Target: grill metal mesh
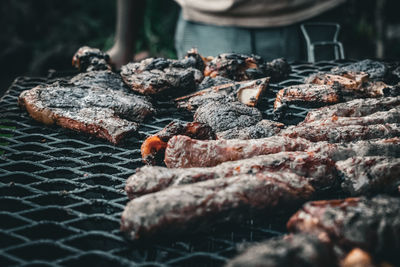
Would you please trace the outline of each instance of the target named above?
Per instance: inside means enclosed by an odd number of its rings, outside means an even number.
[[[29,89],[40,84],[52,82],[52,79],[20,77],[16,79],[0,102],[0,266],[16,265],[31,266],[78,266],[86,264],[93,266],[164,266],[169,265],[192,266],[221,266],[224,262],[235,254],[239,244],[261,240],[283,234],[287,217],[283,215],[272,218],[250,219],[240,224],[217,226],[206,234],[178,237],[174,240],[153,240],[151,244],[133,243],[125,239],[119,231],[119,221],[121,212],[128,201],[123,189],[126,178],[142,165],[139,147],[144,138],[158,131],[174,119],[190,120],[187,115],[177,112],[169,103],[158,103],[159,114],[140,127],[139,137],[130,137],[123,145],[114,146],[104,141],[57,127],[45,126],[36,122],[17,107],[17,98],[21,91]],[[344,63],[334,62],[322,62],[317,64],[293,64],[293,74],[286,81],[271,85],[272,91],[265,96],[266,100],[261,108],[266,118],[272,118],[272,106],[276,91],[283,87],[300,83],[307,76],[318,71],[324,71]],[[291,124],[297,123],[305,117],[308,109],[294,106],[289,109],[285,122]]]

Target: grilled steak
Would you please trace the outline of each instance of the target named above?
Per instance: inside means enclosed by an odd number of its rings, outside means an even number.
[[[141,147],[141,154],[143,159],[145,163],[154,165],[155,164],[160,164],[164,159],[164,152],[168,142],[173,136],[178,135],[183,135],[188,136],[191,138],[202,140],[210,140],[216,138],[215,134],[211,128],[211,127],[206,124],[201,123],[197,122],[184,122],[175,120],[170,123],[164,128],[160,131],[154,135],[147,138],[143,143]]]
[[[300,104],[305,103],[318,106],[338,103],[342,101],[343,99],[341,94],[340,85],[337,84],[333,85],[325,85],[305,84],[296,85],[290,86],[280,90],[277,94],[276,99],[274,105],[274,112],[279,115],[279,113],[284,111],[288,104]]]
[[[374,99],[358,99],[347,102],[325,107],[310,111],[304,121],[304,122],[308,122],[324,118],[330,118],[335,116],[342,117],[359,117],[369,115],[379,111],[386,111],[396,107],[400,106],[400,97],[384,97],[386,98]]]
[[[78,49],[78,50],[74,55],[72,59],[72,65],[81,71],[88,71],[107,70],[111,70],[110,61],[109,55],[96,48],[92,48],[85,46]]]
[[[302,138],[294,139],[283,136],[274,136],[262,139],[240,140],[235,139],[227,140],[211,140],[205,141],[192,139],[186,136],[174,136],[168,143],[165,155],[165,162],[168,168],[208,167],[215,166],[223,162],[248,158],[259,155],[264,155],[276,153],[284,151],[304,151],[314,144]]]
[[[197,110],[201,105],[207,104],[211,102],[220,102],[224,103],[237,101],[242,103],[248,106],[252,107],[256,106],[262,95],[268,86],[269,80],[268,78],[257,79],[259,80],[240,82],[226,83],[209,88],[175,99],[176,103],[179,108],[183,108],[193,112]]]
[[[335,161],[339,161],[347,159],[353,157],[379,156],[394,157],[400,157],[400,137],[395,137],[397,138],[385,139],[366,140],[348,143],[333,143],[321,142],[315,143],[315,146],[312,146],[306,151],[323,154]]]
[[[174,186],[167,189],[131,200],[126,206],[121,218],[121,230],[127,233],[130,238],[135,239],[144,238],[164,234],[174,234],[191,233],[208,227],[218,222],[238,220],[251,212],[267,212],[276,208],[283,209],[293,207],[310,198],[314,190],[306,179],[292,173],[266,172],[255,175],[241,175],[227,179],[223,178],[200,182],[195,184],[178,186]]]
[[[218,56],[208,63],[203,74],[206,76],[214,77],[219,76],[238,81],[249,80],[265,77],[271,77],[271,81],[279,81],[287,78],[291,70],[290,65],[283,59],[276,59],[271,62],[265,62],[261,57],[254,55],[249,56],[247,55],[231,53],[226,53]]]
[[[281,123],[265,119],[260,121],[256,124],[244,128],[238,127],[223,131],[216,134],[218,139],[239,139],[243,140],[252,139],[256,139],[269,137],[277,134],[286,126]]]
[[[189,53],[184,60],[175,60],[160,58],[149,58],[144,60],[139,63],[130,63],[121,67],[121,75],[125,83],[134,91],[147,95],[168,94],[176,96],[178,95],[182,95],[196,89],[196,84],[201,82],[203,78],[202,71],[204,67],[204,63],[201,57],[196,53]]]
[[[310,202],[305,204],[302,209],[295,214],[289,221],[287,225],[290,231],[297,232],[314,233],[339,246],[344,250],[349,251],[354,247],[358,247],[372,254],[373,258],[379,262],[383,260],[388,261],[396,265],[400,264],[400,260],[398,256],[400,249],[400,198],[384,196],[379,196],[371,199],[363,198],[350,198],[342,200],[327,200]]]
[[[382,156],[364,157],[357,156],[359,157],[350,158],[344,161],[340,161],[336,163],[336,166],[343,178],[342,189],[352,195],[362,195],[374,193],[388,193],[399,192],[400,180],[400,158],[391,158]]]
[[[380,138],[400,137],[400,124],[396,123],[392,124],[357,125],[340,126],[332,125],[328,127],[325,125],[316,125],[308,126],[307,124],[299,126],[292,126],[280,132],[279,135],[295,138],[300,137],[314,142],[325,141],[331,143],[347,142]]]
[[[303,122],[298,125],[311,127],[313,126],[322,125],[327,127],[338,126],[361,125],[386,124],[384,123],[400,123],[400,107],[396,107],[388,111],[384,111],[378,112],[362,117],[339,117],[334,115],[330,118],[325,118],[317,120],[310,122]]]
[[[79,84],[77,77],[71,80],[72,84],[62,85],[58,83],[46,86],[39,86],[21,93],[18,100],[20,106],[28,111],[31,117],[40,122],[47,124],[56,124],[62,127],[90,134],[107,140],[115,144],[119,143],[123,137],[130,133],[137,131],[138,123],[142,121],[154,112],[152,104],[143,97],[127,93],[123,88],[119,87],[116,89],[108,88],[120,83],[113,80],[114,75],[108,75],[103,72],[98,72],[101,82],[97,81],[94,73],[90,74],[91,76],[83,75],[84,79],[80,80],[81,84]],[[103,81],[113,81],[109,84],[102,84]],[[90,88],[90,79],[93,78],[93,84]]]
[[[275,154],[264,155],[236,161],[226,162],[214,167],[204,168],[188,168],[184,169],[178,168],[170,169],[163,167],[146,166],[137,170],[135,174],[129,177],[126,183],[125,190],[130,198],[136,197],[153,192],[159,191],[171,186],[186,184],[190,184],[206,180],[233,177],[242,174],[254,174],[267,171],[276,172],[284,172],[289,171],[304,177],[308,177],[310,183],[318,190],[325,189],[330,189],[338,185],[336,177],[336,171],[334,162],[324,155],[305,152],[283,152]]]
[[[337,267],[338,261],[333,249],[330,245],[319,240],[316,236],[303,234],[297,234],[295,235],[290,235],[283,238],[281,237],[275,238],[252,246],[238,256],[231,260],[225,265],[228,267],[233,267],[252,266],[257,267],[261,266],[276,267],[288,266],[311,267],[319,267],[323,266],[328,267]]]

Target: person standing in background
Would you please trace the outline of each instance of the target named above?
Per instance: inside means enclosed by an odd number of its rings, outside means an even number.
[[[179,58],[183,57],[187,51],[194,47],[198,49],[199,53],[208,56],[215,56],[221,53],[232,52],[247,54],[258,54],[268,61],[278,57],[284,57],[289,60],[304,60],[303,41],[300,30],[299,24],[322,14],[345,2],[347,0],[175,0],[181,7],[181,13],[178,19],[175,35],[175,47]],[[134,46],[138,30],[140,26],[145,5],[144,0],[117,0],[117,25],[114,45],[108,52],[113,63],[118,68],[132,60],[134,51]]]

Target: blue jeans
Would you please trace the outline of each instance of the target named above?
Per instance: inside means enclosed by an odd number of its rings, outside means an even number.
[[[303,38],[298,24],[284,27],[270,28],[246,28],[227,26],[219,26],[197,23],[184,20],[180,14],[177,24],[175,36],[175,45],[178,57],[182,58],[188,50],[194,47],[204,56],[215,56],[221,53],[233,52],[247,54],[256,54],[262,56],[265,60],[271,60],[280,57],[284,57],[290,61],[297,60],[305,60],[304,43]]]

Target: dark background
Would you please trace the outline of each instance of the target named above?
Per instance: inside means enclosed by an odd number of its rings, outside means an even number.
[[[64,70],[71,69],[71,56],[82,44],[106,50],[112,46],[114,37],[116,1],[110,0],[85,1],[79,0],[1,0],[0,7],[0,93],[6,89],[15,77],[20,75],[39,76],[46,75],[49,69]],[[320,18],[326,21],[335,21],[341,23],[342,28],[340,39],[343,42],[347,58],[355,59],[374,58],[383,58],[396,60],[400,59],[400,17],[398,13],[400,6],[400,0],[348,0],[345,4]],[[136,48],[136,52],[142,55],[172,57],[176,56],[173,45],[173,37],[176,20],[180,8],[171,0],[147,0],[144,21]]]

